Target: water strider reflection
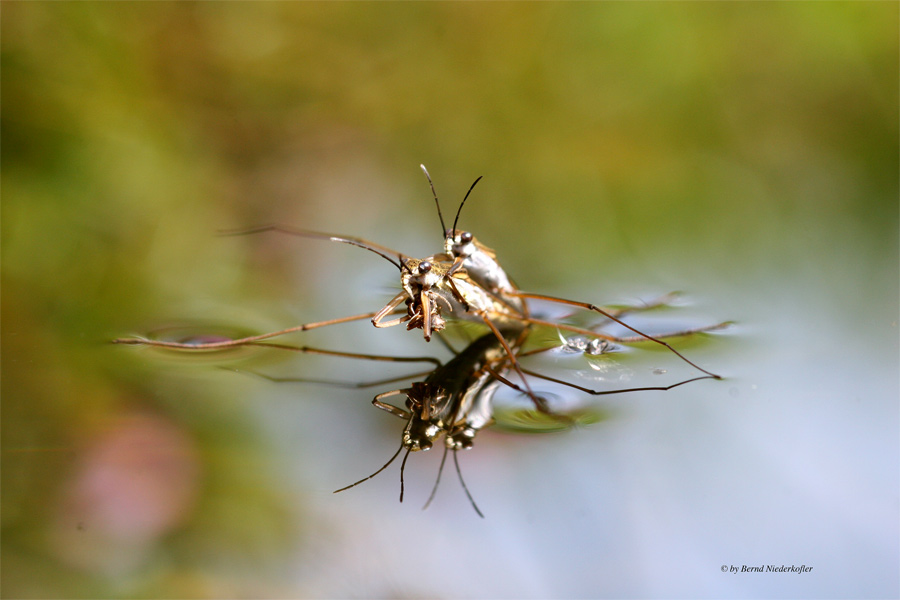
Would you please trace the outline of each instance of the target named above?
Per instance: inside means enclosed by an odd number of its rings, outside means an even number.
[[[263,342],[256,344],[288,351],[337,357],[390,362],[432,362],[437,365],[430,371],[367,382],[353,382],[300,377],[280,377],[249,369],[244,371],[277,383],[313,383],[355,388],[367,388],[424,376],[422,380],[405,387],[377,394],[371,402],[374,406],[406,421],[402,431],[400,447],[385,464],[370,475],[336,491],[341,492],[371,479],[389,467],[402,452],[406,450],[400,469],[400,502],[404,497],[404,470],[410,452],[427,451],[443,438],[444,451],[434,488],[426,506],[434,497],[448,453],[452,452],[458,478],[475,511],[482,516],[463,479],[456,451],[471,449],[479,432],[492,426],[509,432],[530,433],[557,432],[598,422],[606,417],[606,410],[595,402],[586,402],[584,395],[601,396],[648,391],[663,391],[712,376],[698,376],[666,384],[625,387],[609,385],[597,390],[597,385],[621,382],[623,369],[631,377],[633,372],[610,358],[618,349],[607,343],[601,356],[591,352],[590,345],[581,349],[583,360],[596,372],[598,360],[607,359],[603,371],[621,375],[589,378],[582,376],[583,385],[543,374],[523,366],[520,376],[513,372],[507,348],[523,359],[554,353],[572,357],[579,347],[562,338],[559,344],[524,350],[529,344],[528,330],[512,329],[504,332],[503,343],[491,332],[470,342],[446,363],[427,357],[403,357],[344,352]],[[538,392],[546,410],[536,408],[521,384],[525,375],[558,387],[578,390],[584,394]],[[495,404],[495,394],[504,387],[513,393],[512,397]],[[406,396],[401,407],[387,400],[399,396]],[[451,343],[441,334],[440,339],[453,351]]]

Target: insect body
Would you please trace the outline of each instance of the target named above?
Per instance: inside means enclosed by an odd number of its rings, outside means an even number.
[[[516,330],[524,337],[533,326],[548,326],[611,342],[631,343],[645,339],[664,346],[684,361],[711,377],[719,377],[693,363],[658,336],[652,337],[630,326],[612,313],[592,304],[520,291],[496,259],[495,253],[475,240],[474,236],[456,228],[461,208],[472,191],[473,185],[460,205],[452,229],[443,229],[445,234],[445,251],[422,259],[411,258],[384,246],[356,237],[323,233],[272,225],[225,233],[231,235],[275,231],[298,236],[344,243],[363,248],[381,256],[397,267],[401,275],[401,291],[379,311],[292,327],[280,331],[237,339],[202,343],[183,343],[142,339],[119,339],[117,343],[140,344],[190,350],[212,350],[254,343],[284,334],[369,318],[376,327],[387,327],[405,323],[408,329],[422,329],[425,340],[430,340],[434,331],[442,330],[449,319],[481,322],[490,329],[505,352],[511,368],[520,375],[527,392],[540,411],[553,414],[543,400],[533,393],[512,349],[501,332]],[[617,337],[596,331],[533,318],[529,313],[527,298],[567,304],[594,311],[636,333],[637,337]],[[722,324],[677,333],[681,335],[720,328]],[[431,184],[439,214],[440,209],[434,188]]]
[[[494,334],[486,334],[475,341],[454,358],[428,375],[424,381],[414,383],[408,388],[395,390],[379,394],[373,401],[374,406],[410,420],[403,437],[403,446],[413,451],[430,449],[437,438],[446,434],[448,445],[454,447],[471,447],[471,440],[476,432],[488,424],[483,418],[486,407],[480,405],[470,419],[470,413],[476,406],[476,399],[488,389],[495,388],[499,382],[486,367],[493,366],[494,373],[503,373],[508,367],[498,366],[506,357],[503,349]],[[384,402],[385,398],[402,394],[407,397],[406,411]],[[468,438],[470,443],[466,444],[457,434],[465,430],[469,430]]]
[[[520,319],[520,313],[511,310],[503,299],[486,291],[461,268],[459,262],[435,262],[431,260],[406,259],[404,264],[409,269],[401,274],[402,291],[381,311],[386,314],[405,299],[408,305],[409,329],[422,328],[426,340],[430,339],[432,331],[442,330],[446,322],[442,316],[445,308],[447,314],[459,319],[479,322],[488,317],[499,329],[521,329],[525,326]],[[396,324],[392,322],[375,325],[384,326]]]
[[[463,481],[455,454],[458,449],[470,449],[478,432],[493,422],[491,400],[507,367],[507,357],[503,346],[493,333],[480,337],[446,364],[437,368],[422,381],[413,383],[409,388],[399,389],[379,394],[373,399],[373,405],[407,421],[403,431],[401,446],[386,464],[370,476],[338,490],[334,493],[346,490],[372,478],[388,467],[405,447],[406,451],[401,468],[401,503],[403,499],[403,472],[409,452],[430,450],[439,437],[444,436],[445,454],[452,449],[460,481],[476,512],[483,517]],[[406,395],[405,409],[387,403],[382,400],[398,395]],[[509,332],[507,344],[515,343],[518,331]]]

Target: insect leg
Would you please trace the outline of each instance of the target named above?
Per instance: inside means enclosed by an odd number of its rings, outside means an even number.
[[[139,337],[115,339],[111,342],[117,344],[150,346],[197,351],[230,348],[248,344],[295,332],[307,331],[327,326],[371,318],[379,313],[367,313],[363,314],[304,324],[274,332],[225,341],[201,343],[190,343],[170,342]]]
[[[433,371],[420,372],[374,381],[356,383],[343,381],[296,377],[275,377],[249,369],[241,369],[220,367],[224,370],[249,373],[276,383],[309,383],[327,385],[355,389],[377,386],[425,376]],[[404,363],[423,362],[429,362],[435,364],[438,368],[442,365],[441,361],[432,357],[408,357],[377,355],[343,352],[311,348],[261,342],[248,344],[248,345],[281,349],[297,352],[343,357],[355,359]]]
[[[523,369],[524,372],[532,376],[576,389],[591,395],[609,395],[628,392],[649,391],[666,391],[695,381],[707,379],[715,379],[715,377],[708,375],[700,376],[689,379],[667,386],[654,386],[630,388],[626,388],[614,390],[606,390],[600,391],[580,386],[576,384],[528,370]],[[511,382],[506,384],[518,389],[517,385]]]
[[[538,294],[519,292],[509,292],[513,295],[525,298],[529,298],[548,301],[577,306],[590,310],[595,311],[629,329],[643,338],[664,346],[688,364],[700,371],[717,379],[721,379],[721,377],[697,365],[688,359],[666,342],[644,333],[629,325],[623,321],[593,304]],[[619,341],[613,336],[600,335],[594,332],[589,335],[613,341]]]
[[[408,298],[408,294],[404,291],[399,293],[383,308],[379,311],[371,314],[373,325],[377,328],[384,328],[394,326],[409,319],[408,314],[387,322],[381,322],[388,314],[398,314],[394,312],[398,305]]]
[[[526,389],[526,393],[535,405],[538,411],[553,416],[558,416],[553,413],[547,405],[545,400],[534,393],[531,389],[524,374],[521,369],[514,353],[502,334],[493,323],[486,315],[482,314],[482,318],[486,325],[491,329],[502,345],[507,355],[514,370],[519,374]]]
[[[406,420],[410,419],[413,416],[407,411],[381,401],[384,398],[404,394],[408,394],[409,389],[399,389],[379,394],[373,398],[372,403],[375,407],[386,411],[396,416]]]
[[[557,324],[536,319],[528,319],[527,323],[541,325],[578,333],[599,339],[622,343],[635,343],[647,341],[647,337],[639,336],[618,337],[606,334],[602,334],[591,329],[580,328],[563,324]],[[683,337],[699,333],[703,333],[720,330],[733,325],[734,321],[727,321],[717,324],[679,331],[656,334],[654,338],[661,339],[679,337]],[[518,357],[530,356],[547,352],[554,349],[554,347],[544,347],[520,352]]]
[[[422,311],[423,317],[423,330],[424,338],[426,342],[430,341],[432,334],[432,303],[429,294],[423,293],[421,296]]]
[[[729,327],[735,323],[732,321],[727,321],[716,324],[678,331],[655,335],[656,339],[670,338],[675,337],[683,337],[695,334],[720,330]],[[647,338],[643,336],[624,337],[614,338],[613,341],[628,343],[646,341]]]
[[[264,342],[258,343],[251,342],[248,345],[281,349],[301,353],[314,354],[364,360],[390,362],[410,363],[415,362],[430,362],[439,368],[442,364],[441,360],[432,357],[411,357],[357,353],[316,348],[305,346],[294,346],[285,344],[269,343]]]
[[[236,372],[242,372],[257,376],[275,383],[305,383],[351,389],[359,389],[380,386],[418,378],[426,376],[432,372],[433,370],[414,373],[380,380],[360,382],[349,382],[338,380],[333,380],[297,377],[278,377],[272,376],[249,369],[239,369],[220,367],[226,370]]]
[[[603,310],[615,317],[621,317],[627,314],[652,310],[660,307],[667,306],[675,299],[682,294],[679,292],[670,292],[648,302],[643,302],[638,305],[630,305],[618,307],[604,307]],[[601,325],[596,323],[593,327],[595,328]]]

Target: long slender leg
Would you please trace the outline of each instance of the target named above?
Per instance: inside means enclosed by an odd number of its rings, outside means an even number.
[[[520,320],[532,325],[538,325],[572,332],[587,336],[614,342],[631,343],[638,341],[651,341],[658,342],[659,338],[679,337],[699,333],[719,330],[732,325],[734,321],[726,321],[712,325],[674,332],[655,335],[651,337],[642,333],[638,336],[622,337],[603,333],[590,329],[523,316]],[[638,331],[632,327],[624,325],[633,331]]]
[[[587,336],[611,341],[615,341],[615,336],[610,335],[595,331],[592,329],[584,328],[566,324],[543,320],[532,317],[515,317],[515,315],[504,315],[517,318],[521,321],[530,325],[536,325],[563,330]]]
[[[304,383],[329,386],[348,389],[360,389],[380,386],[423,377],[433,372],[433,370],[420,372],[389,378],[378,380],[362,382],[348,382],[339,380],[335,380],[295,377],[278,377],[272,376],[249,369],[238,369],[221,367],[225,370],[236,372],[242,372],[254,375],[275,383]]]
[[[669,305],[672,301],[680,295],[680,292],[670,292],[653,300],[637,305],[630,305],[617,308],[609,307],[603,307],[604,311],[616,317],[621,317],[627,314],[646,311]],[[598,327],[602,325],[596,324],[592,327]]]
[[[558,329],[596,338],[603,339],[610,341],[616,341],[617,337],[596,331],[592,328],[587,328],[551,321],[544,320],[515,312],[494,310],[497,315],[529,325],[537,325],[545,327]]]
[[[711,375],[700,376],[682,381],[668,386],[652,386],[629,388],[624,388],[613,390],[595,390],[549,376],[545,375],[523,368],[522,373],[572,388],[591,395],[609,395],[632,392],[645,391],[665,391],[696,381],[707,379],[717,379]],[[495,369],[491,367],[485,367],[495,380],[496,379],[505,385],[513,389],[522,393],[528,393],[528,391],[515,383],[511,381]]]
[[[302,347],[264,342],[254,342],[247,345],[282,349],[297,352],[364,360],[388,362],[407,363],[429,362],[438,367],[442,366],[442,361],[432,357],[406,357],[345,352],[321,349],[304,346]],[[330,385],[347,388],[364,388],[422,377],[428,375],[432,370],[367,382],[359,382],[355,383],[335,380],[328,380],[311,378],[277,377],[271,376],[249,369],[222,368],[226,370],[249,373],[277,383],[308,383]]]
[[[485,323],[493,332],[500,342],[506,352],[511,364],[512,368],[519,374],[526,389],[526,393],[540,412],[553,416],[558,416],[553,413],[547,405],[546,401],[535,394],[531,389],[516,359],[515,354],[512,350],[502,334],[493,323],[486,315],[482,315],[482,318]]]
[[[297,346],[282,344],[264,342],[258,343],[253,342],[246,344],[249,345],[281,349],[301,353],[305,353],[373,361],[394,362],[404,363],[427,362],[434,364],[438,367],[442,366],[442,361],[433,357],[408,357],[359,353],[329,350],[304,346]]]
[[[643,302],[639,305],[611,306],[607,306],[601,307],[604,311],[614,316],[619,318],[632,313],[648,311],[671,304],[674,299],[682,294],[676,291],[670,292],[647,302]],[[596,331],[607,323],[610,319],[605,319],[597,323],[592,324],[589,329]],[[571,317],[575,313],[571,313],[562,318]]]
[[[549,381],[576,389],[591,395],[610,395],[629,392],[648,391],[666,391],[695,381],[707,379],[716,379],[711,375],[700,376],[682,381],[668,386],[653,386],[630,388],[625,388],[614,390],[604,390],[600,391],[580,386],[576,384],[545,375],[532,371],[523,369],[524,373]],[[517,388],[515,384],[510,382],[508,385]]]
[[[626,393],[644,391],[666,391],[695,381],[707,379],[716,379],[710,375],[700,376],[682,381],[668,386],[652,386],[599,391],[584,387],[578,385],[528,370],[522,370],[527,374],[576,389],[591,395],[612,395],[622,393]],[[524,389],[501,375],[490,369],[489,370],[492,376],[511,388],[526,394]]]
[[[463,308],[464,312],[469,312],[470,307],[468,302],[460,292],[455,282],[451,276],[450,278],[450,272],[454,271],[457,264],[461,265],[462,263],[461,258],[456,261],[448,272],[447,281],[456,299],[459,301]]]
[[[306,331],[327,326],[371,318],[377,314],[373,312],[330,320],[304,324],[274,332],[230,340],[195,344],[163,341],[137,337],[133,338],[117,338],[111,343],[133,345],[141,345],[197,351],[230,348],[264,340],[290,333]]]
[[[655,339],[663,339],[688,336],[699,333],[703,333],[720,330],[730,326],[735,323],[732,321],[726,321],[717,324],[655,335]],[[619,337],[615,336],[601,335],[591,330],[582,330],[591,336],[610,341],[622,343],[631,343],[646,342],[647,338],[643,336],[637,336]],[[546,352],[553,350],[556,346],[540,348],[525,351],[519,353],[518,357],[530,356]],[[550,322],[541,321],[533,324],[552,326]],[[562,325],[556,325],[556,328],[572,330]]]
[[[522,297],[548,301],[577,306],[590,310],[598,312],[604,316],[616,322],[637,334],[646,339],[664,346],[679,357],[684,361],[698,370],[717,379],[721,379],[721,377],[697,365],[685,357],[666,342],[652,336],[647,335],[593,304],[559,298],[550,296],[520,292],[513,292],[512,295]],[[613,341],[619,341],[613,336],[608,336],[592,333],[595,337],[599,337]]]
[[[720,330],[729,327],[735,323],[732,321],[726,321],[717,324],[672,332],[667,332],[663,334],[658,334],[654,336],[657,339],[661,339],[677,337],[683,337],[695,334]],[[625,343],[631,343],[645,341],[648,339],[644,336],[617,337],[614,341]]]

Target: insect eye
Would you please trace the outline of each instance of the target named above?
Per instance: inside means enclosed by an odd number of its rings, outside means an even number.
[[[460,236],[461,241],[465,243],[471,242],[473,238],[473,236],[471,232],[466,231],[461,233]]]
[[[428,261],[424,261],[419,264],[418,269],[418,270],[420,274],[428,273],[432,268],[432,264]]]

